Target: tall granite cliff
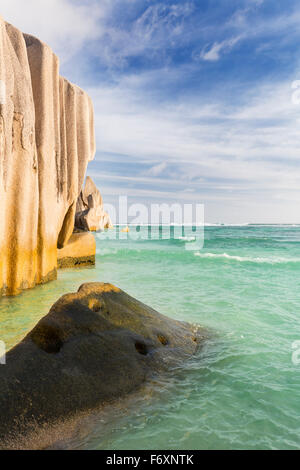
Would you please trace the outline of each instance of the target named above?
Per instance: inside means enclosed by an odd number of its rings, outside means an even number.
[[[0,295],[13,295],[36,285],[56,278],[57,260],[57,248],[62,248],[67,244],[73,232],[77,200],[82,187],[88,162],[94,158],[95,145],[92,102],[86,93],[59,75],[59,60],[48,46],[35,37],[23,34],[0,17],[0,217]]]

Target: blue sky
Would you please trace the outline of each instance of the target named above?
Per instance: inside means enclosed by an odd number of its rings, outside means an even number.
[[[62,74],[88,91],[94,100],[97,149],[95,161],[89,165],[89,173],[96,181],[107,203],[116,202],[118,195],[127,195],[130,202],[147,203],[204,203],[207,223],[285,222],[300,223],[300,176],[299,167],[300,105],[292,101],[292,83],[300,78],[300,3],[293,0],[188,0],[85,0],[1,0],[0,15],[24,31],[37,35],[51,46],[60,57]]]

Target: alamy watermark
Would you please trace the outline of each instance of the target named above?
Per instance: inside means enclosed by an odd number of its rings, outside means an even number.
[[[294,80],[291,85],[292,90],[294,90],[292,93],[291,100],[294,105],[300,105],[300,80]],[[292,344],[291,346],[293,351],[292,354],[292,363],[295,365],[300,365],[300,340],[295,340]]]
[[[104,209],[110,216],[114,226],[120,227],[120,230],[108,230],[102,234],[102,238],[111,239],[121,239],[144,240],[175,239],[184,241],[186,250],[199,250],[203,248],[204,244],[204,205],[188,203],[186,204],[175,203],[171,204],[152,204],[149,206],[141,203],[129,204],[126,196],[120,196],[117,206],[110,204],[104,204]]]
[[[6,346],[5,342],[1,341],[0,342],[0,366],[6,364]]]
[[[291,85],[292,90],[294,90],[292,93],[291,100],[294,105],[300,105],[300,80],[294,80]]]

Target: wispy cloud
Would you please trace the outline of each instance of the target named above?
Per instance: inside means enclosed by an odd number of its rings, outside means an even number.
[[[184,1],[179,4],[175,2],[170,4],[167,2],[156,2],[145,9],[132,20],[130,24],[130,28],[125,24],[107,22],[104,40],[101,48],[99,49],[98,56],[106,65],[113,66],[124,67],[128,60],[133,57],[142,56],[146,60],[158,58],[160,60],[165,53],[167,48],[177,45],[184,37],[184,23],[186,18],[190,16],[194,8],[192,1]]]
[[[155,165],[145,172],[150,176],[157,177],[161,175],[166,169],[167,167],[167,163],[165,162],[163,162],[156,165]]]
[[[186,186],[186,181],[200,190],[203,185],[203,178],[212,178],[224,181],[231,181],[230,189],[240,191],[240,181],[245,189],[253,188],[265,190],[272,187],[274,191],[280,188],[287,191],[300,187],[300,175],[291,170],[287,162],[287,158],[292,166],[298,164],[299,142],[299,124],[300,110],[291,103],[291,87],[288,83],[273,85],[263,85],[248,91],[248,96],[243,98],[246,104],[229,107],[227,103],[218,102],[218,106],[203,106],[203,97],[185,103],[167,104],[149,103],[143,99],[143,90],[130,90],[121,82],[118,87],[90,89],[96,108],[96,123],[99,152],[98,160],[101,160],[101,151],[134,155],[137,160],[148,165],[149,159],[156,162],[147,173],[156,182],[158,176],[167,170]],[[219,185],[215,182],[215,189]]]
[[[225,53],[230,51],[238,42],[242,40],[244,36],[243,35],[239,35],[239,36],[224,40],[224,41],[220,42],[216,42],[210,47],[211,46],[206,47],[202,50],[200,54],[200,58],[207,61],[216,61],[220,59],[220,57],[221,53]]]
[[[70,0],[28,0],[24,1],[16,0],[1,0],[0,9],[0,13],[5,20],[12,23],[24,32],[35,35],[50,45],[59,56],[62,61],[69,59],[74,54],[78,52],[86,42],[100,38],[105,30],[102,21],[108,14],[110,9],[108,0],[88,0],[81,2]]]
[[[1,0],[1,14],[21,29],[37,35],[50,44],[63,60],[62,72],[88,90],[94,100],[98,154],[90,169],[108,202],[118,194],[126,194],[133,200],[195,200],[206,204],[208,221],[300,221],[298,190],[300,186],[299,162],[300,108],[291,102],[291,82],[300,78],[299,41],[300,6],[295,0],[276,3],[276,8],[264,0],[254,0],[198,2],[194,0],[84,0]]]

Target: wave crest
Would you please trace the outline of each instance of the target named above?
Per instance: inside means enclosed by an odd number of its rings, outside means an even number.
[[[235,255],[230,255],[226,253],[221,254],[211,253],[204,253],[196,252],[194,255],[201,258],[208,259],[218,259],[231,260],[240,262],[259,263],[275,264],[286,263],[300,263],[300,258],[294,258],[290,259],[286,258],[281,258],[277,257],[277,258],[247,257],[243,257]]]
[[[181,241],[186,242],[192,242],[196,241],[196,237],[194,236],[183,236],[185,237],[181,237],[177,238]]]

